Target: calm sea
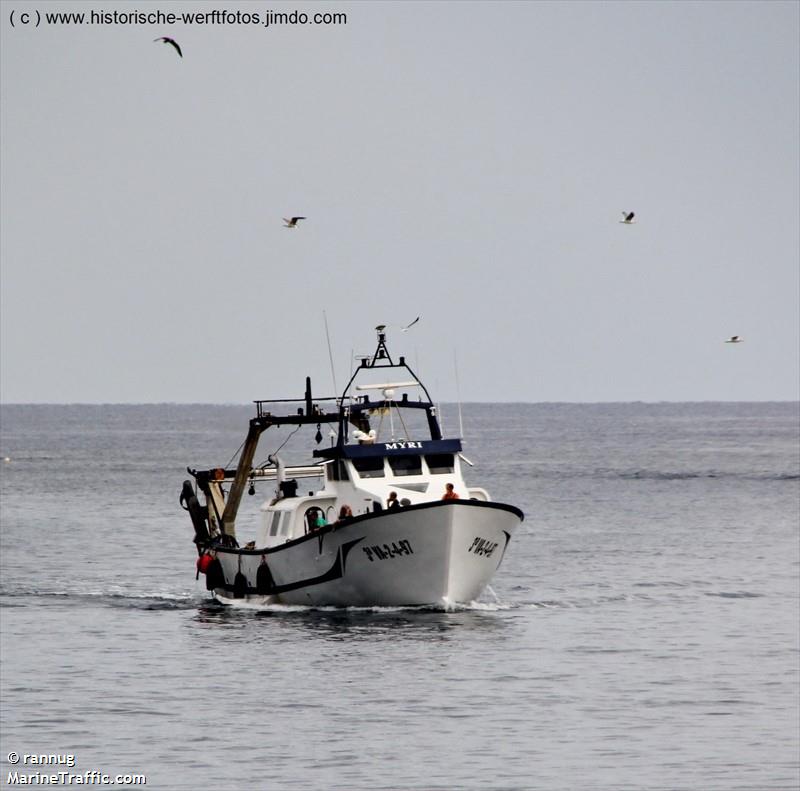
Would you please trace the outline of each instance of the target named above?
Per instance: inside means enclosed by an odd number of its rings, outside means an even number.
[[[7,785],[10,770],[28,774],[66,768],[9,763],[9,755],[74,755],[76,773],[145,774],[149,789],[443,790],[774,791],[799,788],[800,415],[797,403],[707,404],[465,405],[463,417],[470,482],[523,509],[527,518],[482,602],[458,611],[290,609],[233,612],[213,604],[196,576],[192,529],[177,500],[186,467],[226,464],[243,441],[249,406],[3,406],[1,439],[2,521],[0,785]],[[263,458],[276,447],[268,433],[261,444]],[[455,407],[444,407],[445,419],[456,425]]]

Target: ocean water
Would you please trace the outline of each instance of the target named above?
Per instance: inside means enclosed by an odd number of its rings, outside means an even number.
[[[9,773],[65,770],[9,761],[9,755],[74,755],[73,773],[142,774],[152,789],[335,789],[691,791],[774,791],[800,788],[800,415],[797,403],[705,404],[464,405],[465,455],[475,463],[468,480],[527,514],[490,589],[475,605],[454,611],[275,608],[232,612],[212,603],[196,575],[191,525],[177,501],[186,466],[224,465],[238,450],[252,409],[238,406],[5,406],[0,411],[1,504],[0,517],[0,785],[7,786]],[[276,448],[267,431],[262,457]],[[298,434],[286,448],[303,448]]]

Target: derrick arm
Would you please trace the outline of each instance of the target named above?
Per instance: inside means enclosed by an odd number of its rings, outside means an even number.
[[[252,463],[261,433],[269,427],[269,423],[259,418],[255,418],[250,421],[250,425],[240,457],[232,487],[227,499],[222,517],[222,532],[235,538],[235,522],[242,496],[251,473]]]

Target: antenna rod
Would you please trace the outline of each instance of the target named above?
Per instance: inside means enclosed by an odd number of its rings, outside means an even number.
[[[326,334],[332,378],[334,387],[334,393],[339,394],[339,391],[336,382],[335,371],[328,325],[326,312],[323,308],[323,314]]]
[[[457,356],[455,348],[454,351],[454,360],[455,374],[458,408],[460,438],[464,440],[464,434],[462,414],[462,409],[460,393],[460,389]]]

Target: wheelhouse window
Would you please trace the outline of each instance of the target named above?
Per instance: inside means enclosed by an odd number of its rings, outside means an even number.
[[[349,480],[349,477],[346,464],[343,460],[335,459],[326,465],[328,479],[334,481],[345,481]]]
[[[278,528],[279,524],[282,514],[283,513],[279,511],[275,511],[272,516],[271,523],[269,531],[269,536],[274,536],[278,534]]]
[[[421,456],[389,456],[388,459],[390,466],[395,476],[402,476],[419,475],[422,473],[421,460]]]
[[[453,454],[428,454],[425,458],[431,474],[448,474],[454,472],[454,458]]]
[[[384,469],[384,464],[383,457],[375,457],[371,458],[352,459],[354,467],[361,478],[380,478],[385,476]]]

